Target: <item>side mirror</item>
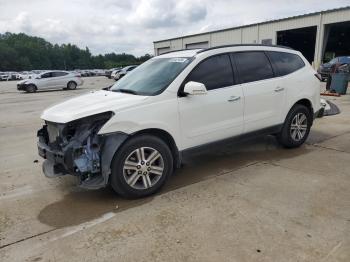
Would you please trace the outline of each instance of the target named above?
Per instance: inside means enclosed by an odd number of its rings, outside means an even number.
[[[104,88],[102,88],[102,90],[109,91],[110,91],[110,90],[112,86],[111,84],[110,86],[108,86]]]
[[[318,73],[317,73],[315,74],[314,74],[317,79],[321,82],[323,82],[322,76]]]
[[[207,94],[207,90],[204,84],[202,83],[190,81],[191,82],[186,83],[184,87],[184,93],[190,95],[202,95]]]

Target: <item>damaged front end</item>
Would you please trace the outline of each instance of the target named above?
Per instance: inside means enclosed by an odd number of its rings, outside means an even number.
[[[43,171],[46,177],[56,177],[69,174],[77,177],[81,187],[92,189],[100,188],[107,185],[110,172],[110,164],[117,149],[128,136],[123,133],[118,133],[106,135],[99,135],[98,133],[102,126],[113,116],[113,112],[106,112],[77,120],[64,124],[50,122],[46,121],[44,126],[38,131],[37,135],[39,139],[38,144],[38,151],[40,156],[46,159],[43,165]]]

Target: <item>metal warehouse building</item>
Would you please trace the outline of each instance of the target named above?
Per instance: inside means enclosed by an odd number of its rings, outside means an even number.
[[[342,8],[329,10],[297,16],[276,20],[247,25],[204,33],[190,35],[163,40],[154,42],[155,55],[159,55],[166,52],[176,50],[198,48],[205,48],[223,45],[257,43],[289,46],[302,52],[307,59],[316,67],[325,60],[328,60],[336,56],[346,55],[350,55],[350,6]]]

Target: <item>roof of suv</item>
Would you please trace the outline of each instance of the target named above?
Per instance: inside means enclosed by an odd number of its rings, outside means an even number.
[[[258,49],[259,47],[263,47],[267,49],[272,49],[276,48],[280,50],[290,51],[294,51],[295,50],[289,47],[277,45],[273,45],[253,44],[236,44],[234,45],[225,45],[202,49],[187,49],[170,51],[166,53],[164,53],[158,56],[159,57],[165,58],[180,57],[192,57],[200,53],[203,53],[211,50],[215,50],[223,48],[234,48],[245,47],[244,49],[251,47],[254,47],[251,49]]]

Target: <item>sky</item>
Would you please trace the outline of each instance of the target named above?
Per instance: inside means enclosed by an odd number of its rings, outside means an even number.
[[[153,54],[153,41],[179,36],[238,26],[324,10],[342,7],[350,5],[350,0],[245,0],[132,0],[0,0],[0,33],[9,32],[17,33],[22,32],[34,36],[40,36],[53,43],[71,43],[83,48],[88,47],[93,54],[103,54],[112,52],[121,53],[130,53],[138,56],[148,53]]]

